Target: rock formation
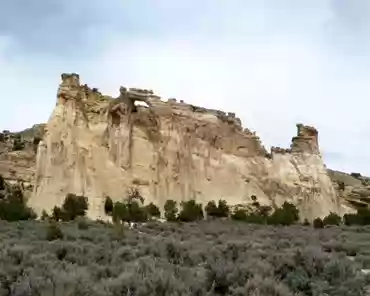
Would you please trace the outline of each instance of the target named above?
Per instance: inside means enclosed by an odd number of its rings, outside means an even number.
[[[164,102],[150,90],[120,88],[120,96],[115,99],[103,95],[97,90],[81,84],[78,74],[63,74],[57,97],[57,104],[47,124],[44,137],[38,147],[33,194],[28,203],[39,213],[44,209],[49,211],[56,205],[61,205],[67,193],[73,193],[88,196],[90,205],[88,215],[93,218],[103,218],[105,196],[109,196],[114,200],[122,200],[128,188],[137,187],[147,202],[153,201],[161,207],[168,198],[180,201],[194,198],[204,203],[210,200],[225,199],[231,205],[251,203],[251,196],[256,195],[261,204],[280,205],[285,201],[293,202],[300,208],[303,218],[323,217],[330,212],[340,212],[340,202],[320,155],[317,130],[310,126],[297,125],[298,133],[293,139],[290,149],[273,148],[269,154],[254,133],[242,128],[240,120],[234,114],[198,107],[173,99]],[[147,106],[138,105],[138,100]]]
[[[7,131],[0,132],[0,174],[9,183],[15,185],[19,185],[24,191],[26,197],[28,197],[32,191],[36,161],[36,153],[38,144],[43,136],[44,125],[34,125],[33,127],[22,132],[14,133]]]

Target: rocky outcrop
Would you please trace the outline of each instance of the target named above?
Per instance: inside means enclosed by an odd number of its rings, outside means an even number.
[[[21,132],[13,133],[6,131],[0,132],[0,174],[9,184],[18,185],[23,190],[26,197],[30,196],[33,188],[32,182],[33,184],[36,162],[36,154],[38,143],[42,139],[45,125],[39,124],[40,125],[35,125],[31,128]]]
[[[150,90],[120,88],[120,96],[114,99],[103,95],[97,90],[81,84],[78,74],[63,74],[57,97],[57,104],[46,127],[45,135],[38,147],[33,194],[28,203],[39,213],[44,209],[50,211],[54,206],[62,203],[67,193],[73,193],[88,196],[90,205],[88,215],[93,218],[102,218],[105,195],[115,200],[123,199],[128,188],[137,186],[147,202],[152,201],[162,206],[167,199],[184,200],[195,198],[204,203],[210,200],[226,199],[232,205],[252,203],[251,196],[256,195],[261,204],[278,205],[290,200],[299,207],[303,218],[312,219],[317,216],[323,217],[330,212],[339,212],[340,204],[319,152],[318,133],[314,128],[297,124],[298,133],[292,140],[291,149],[274,148],[269,154],[254,132],[242,128],[241,121],[234,114],[202,108],[172,99],[164,102]]]
[[[354,212],[358,209],[362,207],[370,207],[370,178],[362,175],[358,173],[354,173],[348,174],[340,171],[328,170],[329,175],[332,180],[338,196],[340,197],[342,207],[342,214],[348,212]]]

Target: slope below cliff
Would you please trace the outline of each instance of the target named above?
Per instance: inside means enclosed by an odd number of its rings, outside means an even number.
[[[114,99],[103,95],[96,90],[81,84],[78,74],[63,74],[57,97],[57,103],[45,130],[45,136],[38,146],[33,193],[28,203],[39,213],[43,209],[50,211],[54,205],[60,205],[68,192],[88,196],[90,205],[88,216],[94,218],[103,217],[104,196],[109,196],[114,200],[121,200],[129,187],[138,187],[147,202],[153,201],[162,207],[166,199],[185,200],[193,198],[205,203],[211,200],[226,199],[229,204],[250,204],[252,195],[257,196],[261,204],[279,205],[286,201],[294,202],[303,214],[302,218],[312,218],[340,211],[340,201],[321,159],[318,143],[318,134],[315,128],[297,124],[298,131],[289,149],[272,148],[271,154],[267,152],[256,135],[247,129],[243,129],[240,121],[235,114],[201,108],[172,100],[165,102],[148,90],[120,88],[120,97]],[[136,105],[139,100],[147,106]]]

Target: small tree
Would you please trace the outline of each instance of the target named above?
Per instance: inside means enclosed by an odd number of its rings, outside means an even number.
[[[54,206],[53,210],[52,211],[52,216],[51,216],[53,220],[57,221],[64,220],[64,217],[63,212],[61,208],[57,206]]]
[[[338,214],[334,213],[331,212],[330,214],[323,219],[323,224],[326,225],[335,225],[339,226],[341,224],[342,220],[340,216]]]
[[[220,218],[225,218],[229,217],[230,212],[230,208],[227,204],[226,200],[219,200],[218,203],[218,213]]]
[[[285,201],[282,207],[276,209],[270,217],[268,217],[267,221],[269,224],[276,225],[290,225],[298,221],[299,219],[299,212],[297,208],[292,204]]]
[[[252,224],[266,224],[266,217],[263,216],[257,213],[247,213],[245,219],[244,217],[245,222]]]
[[[43,221],[45,221],[49,219],[49,215],[48,214],[44,209],[41,214],[40,219]]]
[[[321,218],[317,218],[313,220],[313,226],[315,229],[319,229],[324,227],[324,224],[322,219]]]
[[[231,216],[232,221],[233,220],[240,221],[246,221],[247,217],[247,215],[246,210],[245,210],[241,208],[236,208],[233,212]]]
[[[5,190],[5,181],[2,175],[0,175],[0,190]]]
[[[108,215],[112,215],[113,209],[113,207],[114,205],[112,200],[108,195],[105,199],[104,208],[105,214]]]
[[[115,202],[114,205],[112,213],[112,217],[114,222],[117,223],[127,221],[129,220],[129,214],[128,209],[126,204],[122,202]]]
[[[343,219],[344,224],[348,226],[355,225],[360,225],[361,223],[360,219],[359,218],[358,214],[351,213],[349,214],[344,214]]]
[[[361,208],[357,210],[357,212],[358,220],[360,225],[369,225],[370,223],[370,209],[368,208]]]
[[[180,213],[178,219],[181,221],[186,222],[190,222],[197,221],[203,219],[204,216],[201,204],[197,204],[195,200],[193,199],[188,201],[184,201],[181,203],[182,209]]]
[[[140,192],[137,188],[129,188],[127,192],[127,199],[126,197],[127,203],[130,203],[135,200],[141,203],[142,204],[144,203],[144,199]]]
[[[75,219],[80,216],[85,216],[88,208],[88,202],[86,197],[82,196],[77,196],[74,194],[68,194],[65,199],[62,209],[64,213],[65,219],[69,221]]]
[[[135,200],[134,200],[127,204],[127,205],[129,216],[129,221],[127,222],[143,222],[147,221],[147,214],[145,208],[139,205],[139,203]]]
[[[310,226],[310,223],[308,219],[306,219],[308,218],[304,219],[303,226]]]
[[[216,201],[209,201],[206,206],[205,209],[205,211],[207,215],[207,217],[221,218],[225,218],[229,216],[230,210],[230,209],[225,200],[219,200],[218,203],[218,207],[215,202]]]
[[[160,218],[161,214],[160,210],[159,209],[155,204],[151,202],[152,203],[149,203],[146,207],[146,211],[149,217],[152,218]]]
[[[172,200],[167,200],[164,206],[165,216],[166,220],[172,222],[177,220],[177,216],[178,210],[176,201]]]
[[[14,188],[11,192],[7,194],[4,198],[0,200],[0,219],[8,221],[32,220],[38,218],[34,211],[30,208],[26,206],[26,204],[24,200],[22,191],[18,188]]]
[[[207,217],[218,217],[219,213],[218,207],[217,206],[215,202],[216,201],[209,201],[206,206],[205,209],[205,211],[207,215]]]

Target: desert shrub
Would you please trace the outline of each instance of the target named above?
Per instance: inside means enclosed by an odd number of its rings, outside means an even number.
[[[320,218],[315,218],[313,221],[313,226],[315,229],[319,229],[324,227],[324,224],[322,219]]]
[[[114,205],[112,213],[113,221],[116,223],[120,222],[129,221],[129,214],[128,209],[126,204],[122,202],[115,202]]]
[[[159,209],[155,204],[151,202],[151,203],[148,204],[145,208],[147,213],[150,218],[160,218],[161,214],[160,210]]]
[[[141,195],[138,189],[134,188],[135,189],[131,188],[127,190],[127,194],[125,198],[122,202],[118,202],[114,203],[112,213],[113,217],[113,221],[118,222],[142,222],[147,221],[148,217],[147,214],[146,209],[143,205],[144,199]]]
[[[370,225],[370,209],[368,208],[361,208],[357,210],[357,212],[358,220],[360,225]]]
[[[40,219],[43,221],[45,221],[49,219],[49,215],[48,214],[44,209],[41,214]]]
[[[134,200],[133,200],[127,204],[128,214],[129,219],[128,222],[143,222],[147,221],[148,217],[147,215],[146,208],[145,207],[140,205],[138,201]]]
[[[89,228],[89,224],[87,220],[86,222],[86,219],[82,218],[80,219],[78,219],[77,224],[78,229],[81,230],[87,230]]]
[[[0,190],[5,190],[5,181],[2,175],[0,175]]]
[[[264,216],[259,214],[260,213],[248,213],[244,219],[245,222],[252,224],[265,224],[267,220],[266,221],[267,217]]]
[[[148,215],[146,207],[142,205],[145,199],[140,195],[140,192],[136,189],[129,189],[126,197],[123,202],[118,202],[114,203],[112,211],[113,221],[117,223],[118,222],[144,222],[148,220]]]
[[[218,203],[218,205],[216,205],[215,201],[211,201],[206,205],[205,210],[207,217],[221,218],[225,218],[229,216],[230,210],[230,209],[225,200],[219,200]]]
[[[352,172],[350,175],[355,178],[358,179],[362,176],[360,173],[358,173]]]
[[[64,215],[63,211],[60,207],[56,206],[54,206],[54,209],[53,207],[51,218],[56,221],[59,221],[64,220]]]
[[[231,216],[232,221],[233,220],[240,221],[246,221],[247,217],[247,214],[246,210],[245,210],[241,208],[236,208],[233,212]]]
[[[108,215],[112,215],[114,205],[112,200],[111,198],[107,196],[105,199],[104,208],[105,214]]]
[[[282,207],[278,208],[273,212],[271,216],[268,217],[267,222],[272,225],[291,225],[299,220],[299,212],[297,208],[292,204],[285,201]]]
[[[46,238],[46,239],[50,241],[54,240],[63,239],[64,235],[62,231],[57,223],[57,222],[52,221],[54,222],[50,222],[47,227]]]
[[[182,209],[181,210],[178,217],[179,220],[185,222],[191,222],[195,221],[202,220],[204,216],[203,214],[202,205],[197,203],[194,199],[187,201],[183,201],[181,204]]]
[[[346,214],[344,214],[343,219],[344,224],[348,226],[355,225],[360,225],[361,223],[360,219],[359,218],[358,214],[350,213]]]
[[[178,214],[177,202],[173,200],[168,200],[165,202],[164,209],[165,213],[164,213],[166,220],[172,222],[177,220],[177,212]]]
[[[307,218],[303,220],[305,221],[301,224],[304,226],[310,226],[311,225],[308,219]]]
[[[81,216],[85,216],[88,208],[88,204],[87,197],[82,196],[78,196],[74,194],[68,194],[66,197],[64,202],[62,206],[63,216],[64,220],[69,221],[76,219],[76,218]]]
[[[205,209],[205,211],[207,215],[207,217],[218,217],[218,208],[215,202],[216,201],[209,201],[206,206]]]
[[[0,219],[3,220],[9,221],[32,220],[37,218],[36,214],[29,206],[28,208],[24,199],[22,191],[18,188],[14,188],[10,193],[5,196],[5,198],[0,200]]]
[[[330,214],[326,216],[323,220],[323,224],[326,225],[335,225],[339,226],[341,224],[342,220],[340,216],[338,214],[334,213],[331,212]]]
[[[0,254],[0,295],[85,295],[98,296],[133,295],[137,296],[150,295],[189,295],[204,296],[209,295],[298,296],[365,296],[369,281],[360,271],[361,266],[358,261],[350,261],[341,252],[348,247],[339,248],[344,242],[358,245],[359,254],[367,255],[368,244],[364,244],[368,239],[367,227],[356,228],[342,227],[326,228],[319,232],[296,225],[288,227],[277,227],[216,220],[195,223],[149,223],[132,230],[126,229],[120,224],[109,226],[99,223],[89,222],[89,228],[82,232],[76,230],[77,220],[73,223],[55,223],[62,231],[64,237],[56,235],[50,238],[58,240],[45,243],[45,231],[49,224],[33,221],[23,221],[15,223],[0,222],[0,240],[3,248]],[[338,244],[328,253],[322,246],[329,243]]]

